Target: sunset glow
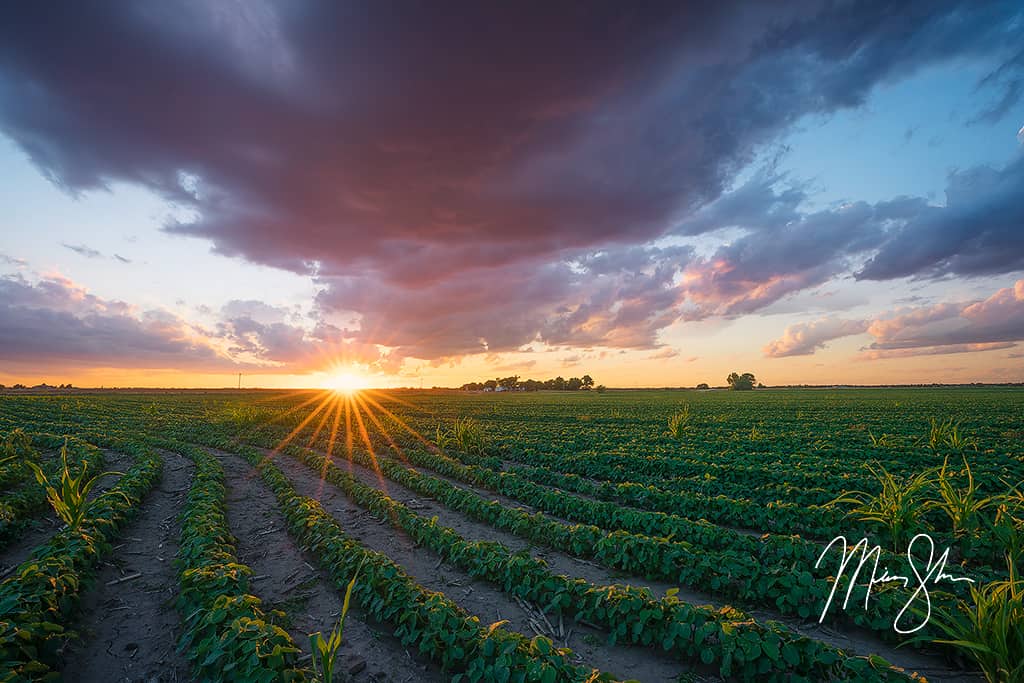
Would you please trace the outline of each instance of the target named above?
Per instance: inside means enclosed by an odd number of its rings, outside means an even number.
[[[224,12],[217,2],[159,3],[142,12],[128,2],[74,3],[55,13],[36,3],[17,3],[0,24],[0,201],[0,384],[118,387],[321,388],[345,393],[372,388],[455,387],[513,376],[538,381],[587,376],[610,388],[721,386],[731,371],[753,371],[766,385],[1024,382],[1024,157],[1020,3],[954,2],[912,10],[871,3],[748,3],[711,10],[699,3],[568,3],[553,11],[514,4],[464,3],[455,22],[431,5],[367,3],[354,13],[347,3],[261,3],[250,12]]]
[[[342,371],[330,376],[324,387],[343,394],[352,394],[369,387],[369,380],[365,377],[353,372],[347,371]]]

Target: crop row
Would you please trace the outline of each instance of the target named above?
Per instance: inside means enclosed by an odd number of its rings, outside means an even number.
[[[534,454],[528,458],[540,469],[558,473],[569,473],[578,475],[580,480],[568,480],[566,484],[579,483],[581,492],[591,495],[601,492],[605,499],[652,511],[693,519],[705,519],[714,523],[738,528],[830,539],[839,533],[864,532],[846,519],[844,511],[836,507],[809,505],[805,502],[773,501],[765,503],[725,496],[665,490],[659,486],[634,483],[634,479],[643,478],[649,481],[657,481],[657,476],[637,477],[635,473],[644,471],[645,458],[630,459],[628,467],[624,462],[616,465],[600,464],[606,457],[575,456],[571,458]],[[470,466],[492,473],[502,470],[501,460],[495,457],[472,456],[464,452],[452,451],[452,455]],[[584,479],[623,480],[592,492],[585,490]],[[407,447],[402,454],[409,455],[419,446],[414,440],[388,435],[385,439],[397,440]],[[748,475],[747,481],[753,480],[753,475]]]
[[[486,463],[486,459],[460,452],[458,461],[446,453],[428,452],[412,444],[399,455],[413,464],[431,469],[453,479],[509,497],[556,516],[613,531],[622,530],[635,534],[677,540],[715,552],[727,550],[748,554],[763,566],[801,564],[817,578],[829,578],[833,573],[830,566],[823,565],[819,571],[814,565],[824,549],[824,545],[795,535],[767,534],[757,537],[711,523],[697,517],[642,509],[652,496],[658,501],[659,492],[648,487],[620,485],[629,494],[619,493],[619,487],[609,484],[599,484],[575,475],[566,475],[539,468],[531,468],[534,481],[514,470],[507,471],[459,461]],[[884,565],[893,566],[902,560],[890,552],[881,550],[879,557]],[[865,535],[867,530],[851,523],[850,530]],[[589,497],[574,495],[568,491],[579,492]]]
[[[794,503],[826,502],[849,490],[877,491],[879,483],[864,471],[863,464],[875,461],[897,474],[910,474],[942,462],[942,457],[931,451],[884,448],[870,448],[859,457],[852,457],[852,451],[831,449],[820,453],[802,454],[774,441],[756,452],[735,451],[715,452],[709,444],[702,443],[700,452],[678,451],[682,444],[675,444],[675,450],[650,454],[634,451],[565,451],[565,445],[538,447],[529,447],[516,440],[499,441],[492,446],[488,466],[500,466],[502,458],[521,464],[555,468],[563,471],[620,483],[630,482],[653,483],[668,490],[684,492],[706,487],[713,493],[735,494],[727,488],[729,484],[751,491],[742,495],[764,502],[778,498],[778,492]],[[972,460],[982,493],[1000,492],[999,478],[1018,479],[1022,469],[1013,459],[975,456]],[[810,498],[805,499],[799,496],[799,490],[805,490]],[[715,484],[723,488],[719,491],[714,490]]]
[[[759,484],[727,482],[712,477],[665,479],[643,476],[623,477],[621,482],[609,479],[588,480],[592,487],[566,487],[586,493],[587,489],[598,491],[603,487],[613,487],[617,483],[624,483],[654,486],[666,492],[683,492],[714,496],[724,496],[736,499],[747,499],[760,505],[778,501],[785,501],[801,505],[825,505],[836,499],[839,494],[835,489],[822,487],[821,483],[812,488],[796,486],[789,484]],[[575,478],[586,479],[578,474],[557,472],[549,468],[526,465],[513,464],[506,466],[506,471],[514,472],[526,478],[543,483],[553,482],[561,477],[566,477],[563,481],[570,482]]]
[[[225,508],[225,490],[223,469],[215,457],[202,449],[179,442],[153,439],[153,443],[188,457],[195,465],[194,478],[188,492],[183,513],[178,558],[180,591],[177,606],[182,616],[183,630],[179,646],[187,653],[195,677],[204,681],[301,681],[309,678],[309,672],[297,666],[298,647],[286,631],[272,623],[263,609],[259,598],[249,593],[251,569],[237,561],[234,541],[228,526]]]
[[[746,498],[735,498],[715,492],[720,490],[714,481],[707,482],[709,493],[690,493],[666,489],[657,484],[634,482],[614,482],[542,467],[520,467],[512,466],[505,474],[525,478],[532,482],[555,487],[605,501],[693,519],[702,518],[725,526],[802,534],[814,539],[829,540],[841,534],[856,539],[877,536],[875,526],[849,517],[844,509],[834,505],[817,505],[810,502],[814,495],[802,496],[800,490],[794,490],[795,501],[759,501]],[[972,539],[972,544],[964,553],[972,565],[970,573],[980,576],[993,576],[993,571],[989,564],[1002,556],[1002,543],[995,535],[988,535]],[[938,546],[961,547],[950,526],[950,518],[940,513],[927,513],[923,516],[934,529],[929,533]],[[821,544],[802,541],[808,553]],[[578,469],[570,462],[565,462],[560,469]],[[473,465],[479,470],[493,474],[492,469]],[[460,452],[459,460],[473,462]],[[634,478],[646,481],[657,481],[652,478]],[[487,462],[478,457],[475,462]],[[730,483],[729,488],[739,487]]]
[[[5,547],[20,536],[21,532],[30,524],[35,514],[46,506],[46,492],[31,476],[22,476],[19,485],[0,499],[0,548]],[[89,473],[94,474],[100,472],[104,464],[104,457],[102,451],[90,444],[74,438],[68,438],[66,442],[69,467],[76,476],[83,468]],[[65,444],[65,437],[48,434],[34,433],[30,435],[32,446],[45,449],[57,449]],[[45,473],[51,476],[57,473],[57,463],[45,464],[41,465]],[[19,463],[20,468],[24,470],[23,474],[30,474],[27,467]]]
[[[693,520],[705,520],[728,527],[766,531],[776,534],[798,534],[823,541],[842,535],[854,539],[873,537],[877,529],[873,526],[850,518],[844,509],[833,505],[817,505],[806,502],[773,501],[765,502],[711,493],[690,493],[665,489],[660,484],[642,483],[658,480],[653,477],[632,477],[635,481],[611,482],[617,477],[598,467],[589,472],[574,459],[565,458],[545,467],[511,467],[500,476],[524,478],[532,482],[614,503]],[[997,537],[974,539],[970,557],[973,566],[968,573],[990,578],[994,572],[988,563],[1001,555]],[[451,451],[452,455],[486,480],[498,477],[490,457]],[[787,553],[810,558],[816,547],[819,552],[825,545],[809,541],[789,541],[771,540],[776,549],[781,542]],[[931,532],[931,537],[939,546],[956,547],[958,541],[947,528]],[[942,515],[930,515],[929,522],[948,527],[949,519]],[[709,491],[716,491],[715,481],[710,481]],[[891,553],[882,553],[892,562]]]
[[[205,451],[179,442],[150,440],[158,446],[181,453],[195,462],[196,474],[188,492],[183,513],[179,553],[177,559],[180,588],[177,604],[184,626],[180,646],[192,663],[194,677],[204,681],[301,681],[310,678],[310,672],[296,666],[298,648],[287,632],[272,624],[262,609],[258,598],[248,593],[250,569],[237,561],[225,513],[223,471],[216,458]],[[125,417],[120,415],[100,414],[93,421],[79,420],[88,429],[103,425],[97,432],[83,431],[94,443],[105,443],[123,451],[156,458],[148,444],[108,436]],[[99,458],[103,455],[95,446],[71,437],[69,443]],[[41,445],[53,447],[64,437],[51,437]],[[39,424],[46,424],[44,415],[39,415]]]
[[[383,475],[404,486],[478,520],[536,543],[642,577],[670,581],[752,605],[763,605],[780,613],[807,618],[822,611],[832,588],[829,581],[816,579],[810,568],[794,571],[795,562],[765,566],[748,554],[726,550],[699,549],[684,541],[619,531],[606,531],[596,526],[583,524],[567,525],[548,518],[541,513],[532,514],[517,508],[510,508],[433,476],[416,471],[386,457],[374,458],[355,448],[351,455],[355,461],[370,467],[376,466]],[[892,616],[900,611],[900,590],[875,593],[867,609],[844,613],[840,617],[893,639]],[[422,451],[402,451],[413,462],[426,463],[437,472],[457,479],[463,466],[449,458]],[[866,587],[859,585],[853,589],[853,596],[862,595]],[[839,590],[844,594],[848,577],[841,577]],[[528,505],[540,506],[540,500],[522,498]],[[271,437],[264,445],[274,445]]]
[[[34,551],[31,558],[20,565],[12,577],[0,584],[0,668],[2,681],[47,679],[60,664],[59,650],[68,635],[66,622],[99,561],[110,549],[110,544],[134,513],[146,493],[154,486],[160,475],[162,460],[155,454],[125,445],[125,450],[136,455],[136,462],[111,489],[118,495],[104,496],[94,501],[87,519],[78,529],[63,529]]]
[[[302,546],[314,554],[321,566],[341,589],[358,570],[360,574],[353,593],[354,601],[372,617],[395,626],[395,635],[407,646],[416,646],[421,653],[436,661],[457,681],[510,681],[525,683],[553,683],[557,681],[611,681],[611,676],[571,664],[568,650],[555,648],[549,639],[539,635],[531,640],[521,634],[503,629],[500,623],[484,626],[477,617],[468,614],[443,594],[427,591],[385,555],[367,549],[345,533],[339,524],[315,500],[299,495],[279,469],[252,447],[236,445],[213,434],[200,435],[196,429],[192,435],[210,445],[225,449],[232,449],[256,467],[277,498],[290,530]]]
[[[589,621],[609,629],[611,644],[619,640],[632,644],[660,647],[687,661],[716,665],[722,677],[736,676],[744,680],[794,681],[806,677],[814,680],[831,679],[882,680],[905,678],[902,674],[877,658],[851,657],[840,650],[792,632],[775,622],[765,626],[730,608],[697,607],[680,601],[673,594],[656,600],[648,589],[617,585],[596,586],[587,581],[553,574],[544,562],[524,553],[511,553],[503,544],[486,541],[469,542],[452,529],[439,525],[436,519],[427,520],[375,488],[366,486],[319,454],[301,448],[285,447],[288,452],[380,518],[406,531],[413,539],[468,571],[471,575],[483,577],[512,594],[578,621]]]

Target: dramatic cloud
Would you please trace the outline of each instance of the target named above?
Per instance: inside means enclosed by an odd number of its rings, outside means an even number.
[[[875,339],[868,350],[887,351],[907,349],[923,350],[933,347],[967,347],[971,345],[1011,344],[1024,340],[1024,280],[1018,280],[1013,287],[1001,289],[985,300],[961,306],[943,305],[902,314],[873,323],[867,330]]]
[[[746,233],[718,249],[714,256],[693,262],[684,273],[681,286],[689,298],[686,316],[695,319],[716,315],[729,316],[754,312],[788,295],[851,274],[861,280],[886,280],[910,276],[924,277],[988,275],[1024,271],[1024,155],[1001,169],[977,167],[950,175],[945,206],[932,205],[920,197],[902,197],[873,204],[854,202],[832,209],[808,213],[798,210],[806,195],[798,188],[775,189],[780,177],[762,174],[711,203],[680,227],[684,233],[716,226],[743,229]]]
[[[322,322],[317,323],[312,329],[282,322],[262,323],[245,316],[228,319],[218,324],[215,338],[228,342],[226,353],[237,362],[267,363],[298,373],[322,369],[329,364],[346,365],[358,364],[389,372],[397,372],[401,364],[401,358],[391,356],[374,344],[354,340],[347,331]]]
[[[116,365],[123,367],[180,368],[203,370],[223,369],[232,364],[220,356],[198,330],[192,328],[176,317],[161,311],[137,312],[123,302],[103,300],[89,293],[66,278],[50,277],[33,284],[20,277],[2,277],[0,281],[0,359],[6,363],[44,363],[58,361],[72,361],[99,366]]]
[[[432,358],[486,352],[495,353],[515,350],[536,340],[553,345],[609,345],[631,348],[655,348],[657,332],[678,317],[673,279],[691,254],[684,248],[653,248],[591,254],[567,263],[558,263],[527,269],[513,265],[465,272],[461,277],[410,290],[394,284],[377,282],[368,277],[335,278],[317,300],[323,309],[360,311],[360,330],[354,334],[358,339],[391,347],[403,357]]]
[[[1024,270],[1024,155],[1020,157],[1003,169],[980,167],[951,175],[946,194],[946,207],[925,207],[898,229],[889,234],[878,252],[858,274],[858,278],[880,280],[913,275],[987,275]]]
[[[393,360],[375,346],[351,340],[344,331],[323,322],[316,322],[311,329],[278,321],[257,322],[253,316],[265,319],[270,308],[256,302],[232,301],[225,308],[224,314],[231,315],[218,322],[215,330],[208,330],[163,310],[140,311],[123,302],[102,299],[62,276],[45,277],[33,283],[20,276],[0,277],[0,362],[39,365],[69,361],[87,365],[141,368],[173,368],[207,372],[254,370],[262,372],[298,372],[321,369],[327,361],[365,364],[378,369],[396,370]]]
[[[963,353],[1011,348],[1024,340],[1024,280],[1018,280],[1013,286],[1001,289],[985,300],[966,304],[944,303],[933,306],[903,309],[871,320],[843,320],[831,318],[788,326],[781,338],[770,343],[764,349],[765,355],[771,357],[809,355],[822,348],[828,341],[865,332],[875,340],[863,350],[862,357],[868,359]]]
[[[751,206],[746,211],[764,216],[784,214],[786,221],[771,220],[754,225],[754,230],[720,248],[712,257],[695,262],[684,272],[681,285],[689,300],[686,317],[697,319],[715,315],[733,316],[758,310],[792,293],[818,285],[850,270],[854,257],[876,247],[884,241],[887,228],[908,214],[919,211],[925,204],[919,200],[903,199],[871,205],[861,202],[849,204],[836,209],[800,214],[794,210],[801,197],[800,193],[779,196],[770,191],[757,194],[765,212],[758,212]],[[731,193],[708,207],[707,214],[717,214],[719,202],[730,203],[733,198]]]
[[[868,325],[867,321],[847,320],[827,318],[812,322],[793,325],[787,328],[782,338],[772,342],[763,349],[765,356],[776,358],[801,355],[809,355],[824,347],[827,342],[839,338],[861,333],[867,329]]]
[[[658,331],[679,318],[743,314],[858,267],[873,254],[859,276],[874,279],[919,274],[1006,272],[1021,268],[1019,168],[954,177],[950,206],[895,219],[893,206],[856,204],[831,211],[802,213],[803,189],[775,190],[780,178],[769,173],[722,200],[740,170],[802,117],[861,105],[874,87],[950,59],[973,57],[1000,64],[991,81],[1011,99],[1019,63],[1019,3],[911,2],[894,12],[887,2],[832,3],[809,1],[789,3],[625,3],[405,5],[400,13],[385,3],[250,3],[228,10],[215,3],[73,3],[56,12],[33,3],[18,3],[0,26],[0,127],[48,177],[72,193],[128,182],[151,188],[196,218],[168,225],[169,232],[208,239],[218,252],[312,276],[325,290],[318,300],[324,314],[343,311],[359,316],[358,344],[394,347],[399,355],[432,359],[482,351],[510,350],[538,338],[551,343],[656,348]],[[292,324],[235,316],[220,331],[244,351],[291,359],[299,334]],[[694,237],[732,226],[747,232],[705,261],[680,253],[670,259],[640,247],[665,236]]]

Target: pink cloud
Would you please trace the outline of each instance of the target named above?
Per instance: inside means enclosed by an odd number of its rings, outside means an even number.
[[[823,348],[827,342],[839,338],[862,333],[868,328],[868,322],[861,320],[846,320],[831,318],[825,318],[808,323],[801,323],[787,327],[782,337],[766,345],[763,350],[766,357],[777,358],[802,355],[810,355]]]
[[[1011,348],[1024,339],[1024,278],[980,301],[967,303],[942,303],[931,306],[900,309],[890,314],[871,320],[846,320],[826,318],[808,323],[801,323],[787,327],[782,337],[764,346],[764,352],[769,358],[811,354],[822,348],[828,341],[866,332],[874,341],[863,349],[862,359],[873,359],[979,352]]]

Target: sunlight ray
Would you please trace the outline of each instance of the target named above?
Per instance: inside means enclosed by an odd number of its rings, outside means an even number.
[[[364,394],[363,398],[372,403],[375,407],[393,420],[397,424],[426,446],[431,452],[440,453],[440,450],[436,444],[410,426],[397,415],[377,401],[373,399],[370,395]]]
[[[288,445],[294,437],[302,431],[324,408],[328,406],[333,395],[326,391],[322,402],[308,415],[286,436],[274,446],[270,453],[265,457],[263,461],[270,460],[279,453],[281,449]]]
[[[394,402],[415,410],[419,410],[422,408],[397,396],[393,393],[389,393],[371,390],[367,392],[377,394],[383,398]]]
[[[307,444],[307,447],[311,447],[325,426],[332,413],[332,412],[329,408],[324,414],[311,436]],[[331,405],[336,404],[339,398],[338,394],[334,394],[329,400]]]
[[[317,497],[318,501],[321,498],[325,482],[328,465],[335,459],[333,452],[340,420],[340,415],[343,404],[348,402],[349,398],[348,395],[335,395],[333,417],[329,433],[324,463],[321,473]]]
[[[373,413],[361,397],[354,397],[363,407],[369,420],[374,424],[378,431],[386,440],[390,447],[403,463],[407,465],[411,464],[400,447],[391,436],[388,431],[382,423]]]
[[[299,411],[309,405],[313,403],[329,392],[317,391],[311,398],[300,403],[276,415],[267,422],[271,424]]]
[[[359,404],[353,401],[353,412],[359,431],[360,436],[368,451],[375,472],[383,490],[387,493],[387,484],[380,468],[374,448],[359,409]]]
[[[352,424],[352,402],[349,400],[345,400],[345,437],[346,461],[350,475],[354,473],[353,455],[354,451],[354,434]]]

